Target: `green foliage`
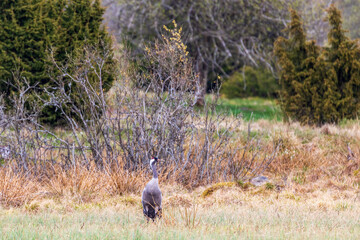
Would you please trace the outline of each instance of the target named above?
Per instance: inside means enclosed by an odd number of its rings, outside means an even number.
[[[0,93],[5,96],[5,100],[9,108],[11,108],[11,104],[10,100],[12,96],[18,94],[16,87],[16,77],[26,78],[31,86],[37,86],[28,93],[28,103],[29,107],[33,105],[34,101],[40,101],[35,95],[37,95],[44,99],[47,98],[44,89],[53,86],[50,76],[55,77],[59,73],[55,70],[49,68],[52,64],[49,59],[49,50],[52,48],[55,60],[61,65],[65,65],[70,59],[81,58],[85,46],[98,46],[111,45],[111,40],[102,24],[104,10],[100,5],[100,0],[73,0],[69,1],[63,0],[48,1],[38,0],[5,0],[0,3],[0,51]],[[61,118],[60,113],[55,111],[53,107],[47,107],[43,110],[41,120],[50,124],[56,124]],[[102,76],[103,84],[105,92],[109,89],[114,78],[113,74],[109,71],[105,71]],[[80,66],[68,66],[68,71],[71,73]],[[110,56],[107,62],[108,69],[111,68],[113,61]],[[72,94],[73,101],[79,101],[75,90]]]
[[[302,122],[306,122],[309,115],[312,111],[309,97],[311,97],[310,89],[305,87],[306,86],[311,85],[311,73],[315,71],[315,62],[319,54],[319,49],[313,41],[306,41],[306,36],[303,30],[301,21],[299,16],[295,10],[291,10],[291,23],[289,27],[289,40],[281,37],[274,44],[275,54],[278,58],[279,64],[281,67],[281,75],[280,82],[281,86],[280,99],[280,105],[284,113],[284,116],[287,121],[290,117],[298,120]]]
[[[279,86],[275,78],[272,73],[263,68],[255,69],[249,66],[248,66],[243,69],[243,72],[236,72],[227,79],[222,86],[222,92],[226,97],[230,99],[234,98],[253,97],[257,96],[260,97],[276,97]]]
[[[353,119],[357,117],[360,109],[360,47],[357,41],[351,40],[345,35],[345,32],[342,28],[341,12],[333,6],[328,9],[329,21],[331,28],[328,37],[329,47],[324,47],[324,56],[326,57],[326,61],[330,68],[324,69],[328,72],[327,82],[325,82],[326,88],[325,94],[328,96],[324,107],[329,112],[325,117],[326,120],[337,122],[344,118],[349,119]]]
[[[281,70],[281,78],[280,105],[284,113],[285,120],[293,119],[299,121],[304,124],[313,124],[320,125],[326,123],[338,123],[341,119],[346,118],[351,119],[356,117],[359,110],[360,64],[359,60],[360,52],[359,46],[356,42],[351,40],[345,35],[341,25],[341,14],[333,5],[328,9],[329,23],[331,27],[328,37],[329,47],[319,48],[314,41],[306,41],[306,35],[302,27],[301,19],[296,11],[292,10],[291,13],[292,18],[289,30],[289,38],[287,39],[280,37],[275,43],[274,48]]]
[[[99,0],[94,1],[90,0],[72,0],[68,5],[67,1],[59,0],[58,3],[64,11],[58,17],[58,25],[60,30],[58,34],[58,38],[54,50],[54,57],[58,64],[66,64],[70,74],[81,68],[85,64],[81,59],[87,54],[85,50],[88,46],[96,47],[100,55],[97,57],[105,57],[101,55],[105,47],[111,50],[112,41],[105,28],[102,24],[104,9],[102,8]],[[114,62],[111,54],[106,60],[106,65],[102,70],[102,87],[106,93],[110,88],[115,77],[113,69]],[[61,116],[59,111],[52,107],[47,107],[43,112],[41,119],[44,122],[52,123],[55,121],[60,124]],[[80,97],[79,90],[77,90],[77,86],[73,86],[73,90],[71,94],[72,99],[80,109],[88,105],[84,103],[84,98]],[[94,86],[98,85],[99,78],[92,73],[87,74]],[[70,60],[75,60],[69,64]]]
[[[6,0],[1,2],[0,9],[1,14],[0,19],[0,83],[1,93],[5,95],[5,99],[9,103],[9,97],[15,93],[14,82],[14,75],[19,75],[28,79],[31,85],[38,83],[43,84],[48,82],[45,66],[47,62],[46,59],[46,49],[50,46],[54,36],[57,22],[49,17],[49,1],[42,3],[40,1],[26,0],[14,1],[10,0]]]
[[[216,109],[217,111],[228,112],[228,113],[236,116],[240,114],[245,121],[256,121],[262,119],[270,120],[281,121],[282,117],[281,109],[276,105],[275,100],[265,99],[257,97],[252,97],[250,98],[245,98],[227,99],[223,98],[219,100],[219,104]]]
[[[267,190],[274,190],[275,189],[275,185],[271,183],[269,183],[269,182],[265,184],[266,191]]]

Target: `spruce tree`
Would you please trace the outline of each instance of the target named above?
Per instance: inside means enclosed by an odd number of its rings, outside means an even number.
[[[325,101],[324,108],[325,116],[324,121],[336,123],[345,118],[350,119],[357,117],[360,109],[360,48],[358,42],[350,39],[346,36],[345,31],[342,27],[341,13],[333,4],[328,10],[328,19],[331,27],[328,36],[328,41],[329,47],[325,47],[323,53],[330,68],[328,68],[328,80],[326,83]]]
[[[337,123],[342,119],[346,118],[351,119],[356,117],[360,109],[360,48],[358,42],[349,39],[342,28],[341,16],[340,12],[332,5],[328,10],[328,17],[331,28],[328,37],[328,47],[321,48],[316,45],[314,41],[306,41],[306,36],[301,26],[302,25],[298,14],[292,10],[292,20],[290,26],[290,33],[288,39],[280,38],[275,42],[275,51],[281,70],[280,78],[281,84],[280,105],[284,111],[285,117],[299,121],[303,124],[312,124],[321,125],[325,123]]]
[[[69,56],[75,58],[82,55],[85,47],[88,46],[98,46],[100,54],[104,46],[112,46],[112,41],[104,26],[102,25],[104,10],[101,5],[99,0],[72,0],[69,2],[64,2],[66,7],[59,20],[59,41],[57,44],[56,59],[61,62],[66,62]],[[111,68],[113,67],[114,62],[111,55],[107,57],[107,63],[103,77],[104,88],[106,91],[110,88],[114,78]]]
[[[49,75],[49,68],[52,64],[49,60],[48,54],[50,48],[54,49],[54,56],[59,64],[65,64],[71,58],[75,59],[80,58],[84,51],[85,46],[90,46],[97,47],[100,53],[104,46],[110,46],[110,52],[112,43],[105,28],[102,24],[104,10],[101,6],[99,0],[19,0],[4,0],[0,2],[0,33],[0,94],[4,95],[8,108],[11,108],[10,98],[12,94],[17,94],[14,82],[15,80],[13,73],[17,72],[21,79],[26,78],[32,86],[37,86],[29,93],[28,104],[30,107],[33,101],[38,101],[37,95],[43,98],[47,97],[44,91],[45,88],[53,84]],[[113,64],[112,55],[107,58],[107,62],[103,76],[103,88],[106,92],[110,88],[115,76],[111,71]],[[60,113],[55,111],[55,108],[47,107],[42,112],[41,121],[51,124],[57,124],[61,118]],[[76,91],[72,92],[73,102],[82,101],[76,95]],[[77,66],[70,66],[69,71],[74,70]],[[57,75],[56,70],[51,74]],[[97,81],[95,77],[92,81]]]
[[[294,119],[304,122],[310,122],[312,110],[311,103],[311,88],[309,88],[313,80],[311,77],[315,69],[316,60],[319,54],[319,47],[312,41],[306,41],[306,35],[303,29],[300,17],[295,10],[291,10],[291,22],[288,30],[289,32],[289,39],[279,37],[275,43],[274,48],[275,54],[281,67],[281,71],[280,84],[281,84],[280,99],[279,103],[284,113],[285,120]]]
[[[5,0],[0,6],[0,10],[3,14],[0,17],[0,53],[0,87],[1,91],[8,103],[11,95],[16,94],[14,86],[14,74],[27,79],[31,85],[40,87],[43,83],[47,82],[47,77],[45,69],[46,61],[45,62],[46,49],[51,43],[50,37],[54,29],[54,21],[46,17],[46,11],[42,7],[42,2],[39,0],[21,0],[17,1],[9,0]]]
[[[59,3],[63,8],[64,10],[59,17],[58,24],[58,32],[59,37],[54,49],[55,49],[55,59],[60,64],[65,64],[71,61],[73,65],[67,66],[70,73],[81,67],[77,64],[82,64],[81,61],[77,61],[77,59],[81,59],[85,52],[85,48],[90,47],[97,48],[99,55],[107,61],[102,71],[102,87],[105,92],[109,90],[114,80],[114,62],[112,54],[106,56],[102,54],[105,47],[111,50],[112,45],[112,41],[104,26],[102,25],[104,9],[102,8],[99,0],[72,0],[68,2],[60,0]],[[46,122],[48,121],[53,122],[53,119],[59,120],[61,117],[60,112],[56,112],[54,107],[47,107],[42,116],[42,120]],[[85,100],[78,95],[77,86],[72,83],[72,88],[71,94],[72,100],[78,107],[82,108],[86,106]],[[93,73],[88,73],[89,81],[95,85],[99,80],[97,76]],[[66,81],[71,81],[68,79],[63,79]],[[66,111],[70,111],[70,109],[65,109]],[[55,70],[54,74],[57,74]]]

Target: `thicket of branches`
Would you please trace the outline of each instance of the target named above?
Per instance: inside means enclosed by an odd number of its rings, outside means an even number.
[[[65,169],[71,169],[79,164],[86,166],[94,166],[110,174],[114,169],[123,168],[130,171],[147,168],[150,157],[156,156],[164,160],[159,169],[168,177],[172,177],[185,184],[193,186],[222,179],[244,180],[260,174],[276,156],[277,146],[267,155],[260,154],[261,141],[249,135],[239,140],[237,132],[241,122],[241,118],[230,118],[215,111],[218,94],[201,109],[195,106],[202,90],[198,80],[199,75],[195,72],[186,47],[181,40],[181,30],[175,26],[173,30],[165,29],[163,38],[151,46],[146,47],[146,59],[141,67],[145,71],[139,72],[129,61],[124,53],[119,61],[121,78],[113,88],[110,95],[104,92],[102,77],[102,72],[110,50],[103,46],[100,53],[97,47],[85,47],[82,56],[64,64],[58,62],[52,57],[52,62],[59,73],[56,78],[52,78],[52,90],[45,89],[48,98],[38,105],[34,105],[31,111],[25,107],[27,92],[33,87],[29,84],[20,84],[18,90],[21,95],[12,99],[14,107],[11,111],[6,111],[2,103],[0,110],[0,143],[10,150],[5,160],[4,166],[13,165],[16,169],[31,170],[31,172],[42,172],[51,165],[59,165]],[[40,124],[38,120],[42,108],[48,106],[56,108],[66,120],[66,129],[50,129]],[[71,98],[71,91],[76,91],[82,101],[80,105]],[[27,83],[27,79],[16,77],[20,81]],[[97,78],[96,84],[90,81],[93,77]]]
[[[171,22],[174,18],[183,28],[185,44],[189,47],[189,54],[194,60],[194,69],[200,73],[200,80],[204,88],[212,89],[214,80],[219,74],[225,77],[247,65],[257,66],[261,65],[273,70],[272,52],[273,44],[277,37],[282,35],[281,29],[286,25],[287,11],[290,1],[277,0],[273,1],[265,0],[248,0],[232,1],[222,0],[210,1],[178,0],[155,1],[151,0],[141,1],[132,0],[128,1],[105,1],[105,5],[110,6],[105,17],[109,23],[110,28],[120,41],[132,46],[134,55],[138,57],[141,53],[144,43],[149,42],[154,43],[156,39],[161,38],[162,26],[173,27]]]

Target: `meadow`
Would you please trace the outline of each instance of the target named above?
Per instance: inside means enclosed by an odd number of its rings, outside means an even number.
[[[277,192],[263,189],[259,190],[224,189],[220,190],[207,199],[199,198],[200,189],[190,192],[179,189],[174,190],[171,186],[166,186],[163,191],[165,197],[163,218],[154,222],[147,223],[141,213],[140,197],[136,195],[114,197],[97,202],[87,203],[81,203],[63,199],[58,200],[50,199],[35,201],[20,208],[0,209],[0,227],[1,239],[358,239],[360,235],[359,216],[360,206],[353,193],[316,191],[310,197],[288,190]]]
[[[142,188],[152,176],[147,168],[133,174],[120,169],[117,173],[106,174],[93,168],[77,167],[67,172],[61,169],[53,169],[52,173],[40,180],[29,177],[22,173],[8,171],[4,168],[0,172],[0,239],[360,239],[360,197],[359,193],[360,173],[359,154],[360,126],[358,120],[344,121],[339,125],[325,125],[319,128],[302,126],[297,123],[284,123],[278,119],[280,112],[272,100],[252,99],[221,100],[220,109],[233,109],[234,113],[244,111],[245,121],[243,125],[238,131],[239,137],[246,134],[249,121],[246,116],[252,116],[251,126],[253,134],[260,136],[265,146],[281,139],[282,144],[275,159],[263,174],[269,178],[270,182],[258,188],[245,182],[191,186],[179,183],[176,179],[160,176],[160,185],[164,198],[162,219],[147,223],[143,215],[140,201]],[[247,114],[245,108],[253,113]],[[208,192],[212,186],[215,190]]]
[[[235,98],[237,99],[231,99],[221,98],[218,105],[217,110],[226,112],[230,115],[235,115],[233,116],[241,115],[245,121],[249,121],[251,120],[256,121],[261,119],[266,120],[282,121],[282,113],[279,106],[276,104],[276,100],[270,99],[266,99],[258,97],[251,97],[249,98],[241,99]]]

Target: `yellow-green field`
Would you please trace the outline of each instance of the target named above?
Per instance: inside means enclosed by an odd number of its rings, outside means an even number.
[[[204,199],[200,195],[204,188],[197,189],[189,193],[185,190],[178,187],[166,186],[164,190],[164,217],[159,221],[147,223],[143,216],[138,195],[106,198],[98,202],[82,203],[74,199],[45,199],[38,201],[33,201],[19,208],[0,209],[0,233],[1,239],[360,239],[360,200],[354,191],[340,192],[336,190],[316,190],[310,194],[300,194],[292,189],[279,192],[275,190],[267,190],[263,187],[244,190],[238,187],[220,189],[210,196]]]

